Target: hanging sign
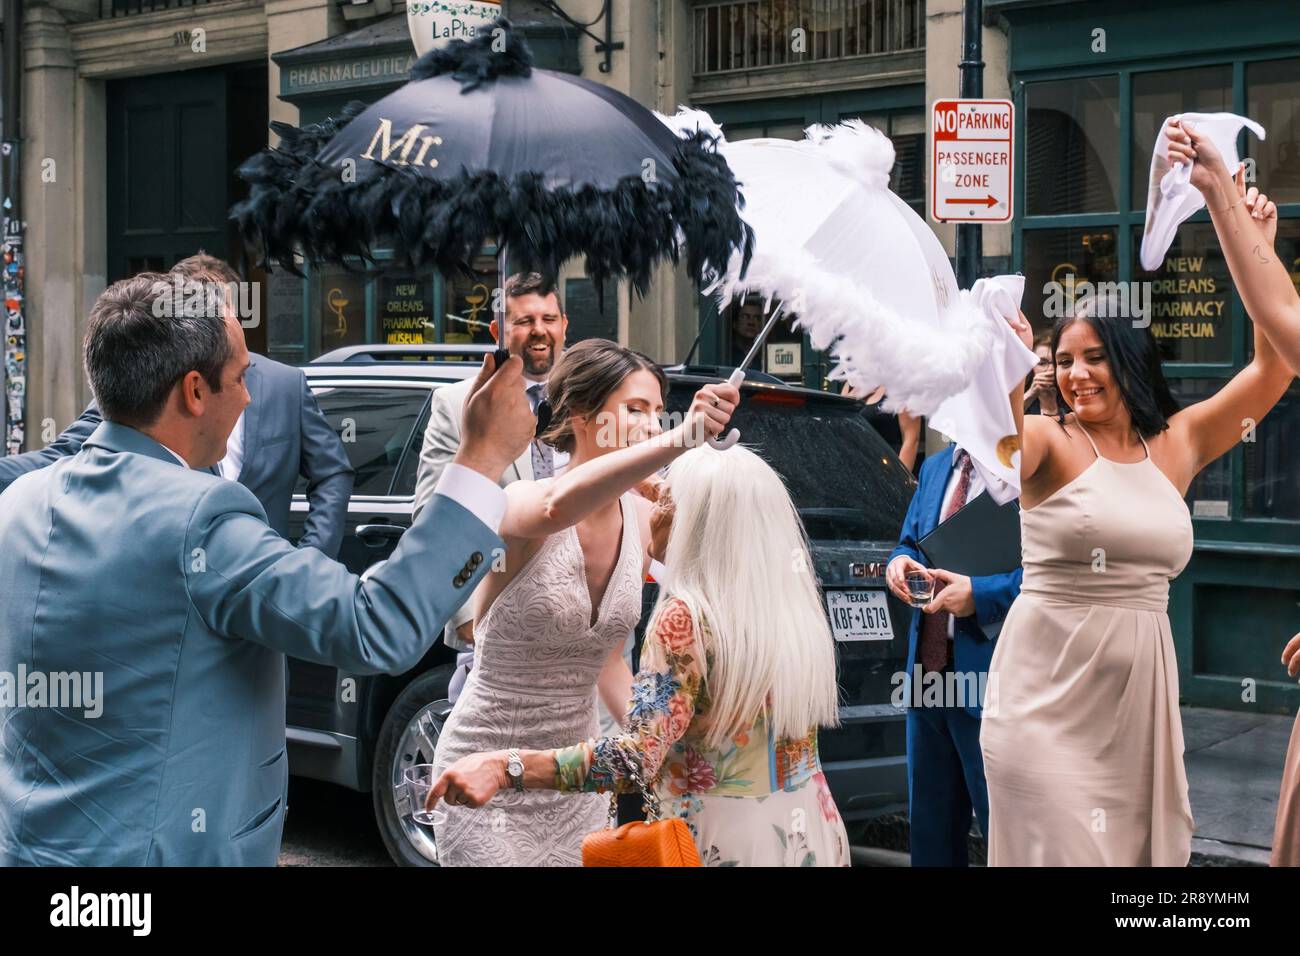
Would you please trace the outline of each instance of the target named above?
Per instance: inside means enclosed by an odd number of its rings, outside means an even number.
[[[480,30],[502,15],[500,0],[408,0],[407,7],[408,26],[417,54],[422,55],[432,49],[447,45],[454,40],[472,40]]]

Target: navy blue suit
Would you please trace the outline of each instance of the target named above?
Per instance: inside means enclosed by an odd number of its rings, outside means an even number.
[[[958,706],[911,706],[924,691],[911,685],[918,661],[922,612],[916,609],[910,627],[905,685],[911,848],[913,866],[965,866],[967,859],[966,838],[973,808],[983,833],[988,833],[988,799],[979,740],[980,700],[971,694]],[[975,608],[973,616],[954,618],[952,670],[965,678],[965,686],[983,687],[1000,626],[1020,590],[1022,570],[971,579]],[[918,487],[908,509],[898,544],[889,558],[906,555],[926,567],[930,565],[917,543],[939,525],[943,497],[954,468],[955,448],[951,446],[927,458],[920,469]]]

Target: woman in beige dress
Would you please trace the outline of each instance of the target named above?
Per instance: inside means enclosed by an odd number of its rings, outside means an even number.
[[[1183,498],[1196,474],[1243,438],[1243,420],[1258,422],[1278,401],[1294,377],[1266,336],[1281,332],[1292,317],[1269,299],[1256,309],[1261,286],[1287,274],[1272,255],[1273,273],[1249,263],[1272,247],[1276,210],[1264,196],[1233,183],[1212,145],[1198,141],[1191,181],[1203,192],[1234,278],[1256,323],[1253,361],[1211,397],[1180,410],[1169,392],[1151,331],[1129,319],[1078,314],[1058,321],[1051,336],[1057,387],[1071,412],[1059,420],[1033,415],[1021,423],[1023,585],[1005,623],[992,659],[981,736],[990,801],[989,864],[994,865],[1186,865],[1193,831],[1184,767],[1177,666],[1167,613],[1168,582],[1183,569],[1192,554],[1192,527]],[[1012,412],[1022,419],[1022,395],[1011,395]],[[1017,330],[1029,346],[1028,324]]]
[[[1272,849],[1271,866],[1300,867],[1300,716],[1298,716],[1291,737],[1279,796]],[[1287,644],[1282,655],[1282,663],[1293,678],[1300,674],[1300,634],[1296,634]]]

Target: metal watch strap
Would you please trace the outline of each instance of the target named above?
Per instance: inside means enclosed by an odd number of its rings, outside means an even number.
[[[524,792],[524,787],[523,766],[521,757],[517,749],[512,748],[507,751],[507,776],[515,791],[520,793]],[[516,766],[520,769],[517,774],[511,772],[511,768]]]

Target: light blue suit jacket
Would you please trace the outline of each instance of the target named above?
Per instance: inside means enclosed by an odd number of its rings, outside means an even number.
[[[502,541],[472,513],[448,497],[437,495],[405,534],[391,558],[365,583],[314,548],[296,549],[268,527],[263,509],[249,489],[206,472],[187,469],[165,448],[135,429],[106,421],[89,438],[80,454],[18,478],[0,497],[0,676],[27,674],[26,705],[0,706],[0,865],[276,865],[285,808],[285,654],[358,673],[400,673],[416,665],[492,563],[487,557]],[[102,675],[102,707],[32,707],[31,674],[53,682],[72,672]]]

